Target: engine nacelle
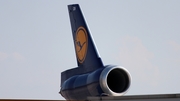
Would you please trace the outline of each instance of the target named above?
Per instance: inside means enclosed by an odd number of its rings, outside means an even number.
[[[131,77],[129,72],[124,68],[120,66],[108,65],[106,66],[105,67],[105,68],[101,73],[99,82],[102,89],[105,93],[106,94],[112,96],[121,96],[125,94],[129,89],[131,82]]]
[[[61,88],[61,92],[60,90],[61,95],[67,99],[73,100],[71,99],[77,99],[81,100],[83,99],[87,99],[87,97],[94,96],[108,95],[109,96],[121,96],[125,94],[128,90],[130,86],[131,82],[131,77],[128,71],[124,68],[120,66],[111,65],[107,65],[94,71],[90,73],[80,74],[82,75],[76,75],[71,77],[63,82]],[[66,74],[66,72],[63,73]],[[78,95],[81,94],[81,96]]]

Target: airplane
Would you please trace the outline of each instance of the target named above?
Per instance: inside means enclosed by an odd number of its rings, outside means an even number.
[[[78,67],[66,70],[66,71],[61,72],[61,88],[59,93],[66,99],[69,100],[87,100],[88,97],[109,96],[121,96],[125,94],[129,89],[131,84],[131,76],[127,69],[121,66],[115,65],[104,65],[99,55],[92,37],[89,31],[79,5],[77,4],[71,4],[73,5],[68,5],[68,8],[71,26],[74,44]]]
[[[84,19],[82,13],[78,4],[74,4],[72,5],[68,5],[68,8],[70,17],[71,25],[73,36],[76,55],[78,67],[67,70],[61,73],[61,88],[59,93],[66,99],[69,100],[84,100],[89,101],[87,100],[93,101],[91,100],[102,101],[114,101],[112,100],[121,101],[136,101],[140,100],[145,101],[164,101],[162,100],[171,101],[180,101],[180,94],[159,94],[145,95],[141,95],[121,96],[124,95],[129,90],[131,83],[131,77],[129,72],[123,67],[115,65],[104,65],[93,42],[92,36],[91,36]],[[61,101],[59,100],[51,100],[29,99],[0,99],[0,101]]]

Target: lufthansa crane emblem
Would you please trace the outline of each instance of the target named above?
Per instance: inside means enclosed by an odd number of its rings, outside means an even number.
[[[86,56],[88,45],[88,38],[87,33],[84,27],[79,27],[76,32],[76,36],[75,45],[77,57],[79,62],[82,63],[84,62]]]

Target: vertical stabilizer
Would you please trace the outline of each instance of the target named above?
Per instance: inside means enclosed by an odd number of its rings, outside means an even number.
[[[71,25],[73,37],[75,49],[77,60],[78,66],[80,67],[89,68],[94,67],[98,68],[102,66],[103,66],[102,62],[99,56],[95,46],[93,42],[93,40],[91,36],[85,21],[83,17],[82,13],[78,4],[73,4],[75,5],[68,5],[69,14],[70,18]]]

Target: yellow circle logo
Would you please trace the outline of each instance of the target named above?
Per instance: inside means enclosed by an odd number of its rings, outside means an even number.
[[[83,63],[84,59],[85,60],[88,44],[88,38],[87,33],[85,29],[86,28],[81,27],[80,26],[76,32],[76,36],[75,45],[77,57],[79,62],[82,63]]]

